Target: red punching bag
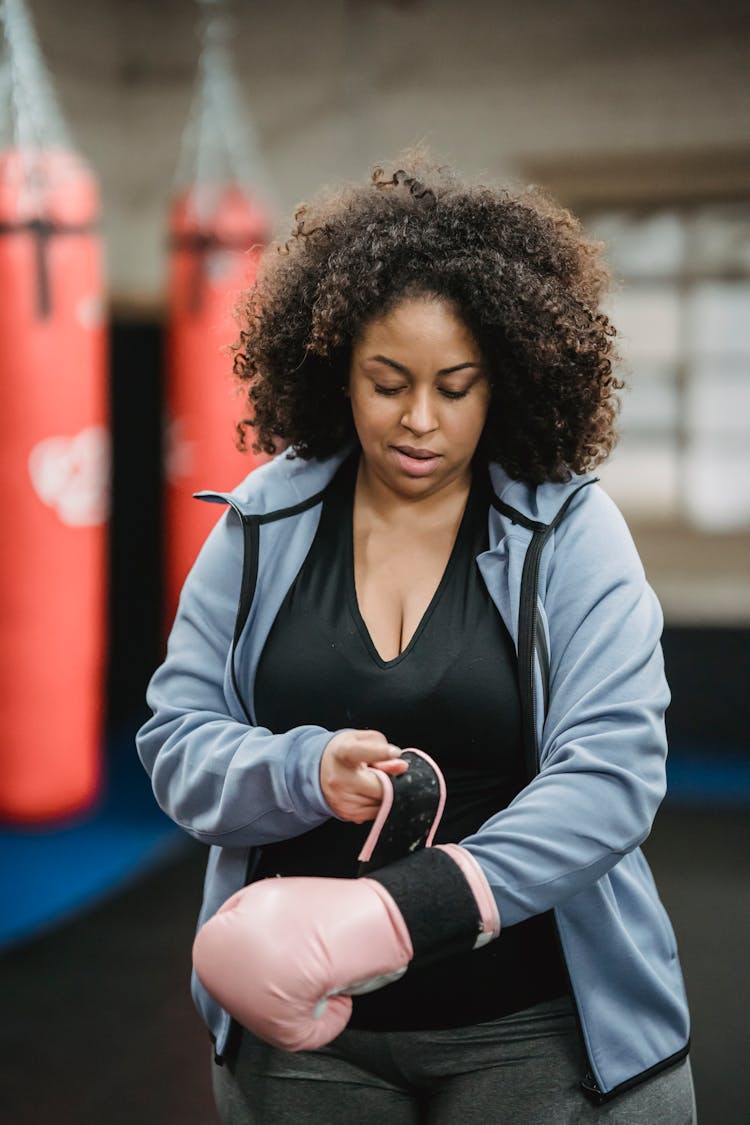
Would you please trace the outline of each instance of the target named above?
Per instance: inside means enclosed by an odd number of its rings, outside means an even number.
[[[85,165],[70,150],[26,151],[15,148],[0,152],[0,345],[4,398],[0,419],[0,469],[4,486],[3,522],[4,549],[0,558],[0,816],[16,820],[39,820],[68,814],[83,807],[95,794],[100,773],[105,627],[105,582],[109,444],[107,427],[106,346],[102,315],[103,285],[100,241],[95,228],[99,212],[97,185]]]
[[[247,415],[246,404],[234,392],[230,346],[239,332],[232,312],[241,295],[254,281],[258,257],[270,234],[269,214],[252,184],[262,177],[262,163],[252,148],[250,126],[233,82],[229,58],[227,13],[218,2],[207,6],[193,109],[183,142],[178,180],[182,187],[173,204],[170,219],[170,264],[168,306],[165,471],[165,570],[166,626],[171,625],[182,584],[219,512],[215,506],[195,502],[193,492],[203,489],[231,490],[265,457],[236,451],[236,424]]]
[[[203,488],[230,490],[263,458],[238,452],[235,444],[236,424],[246,413],[245,403],[235,395],[231,378],[232,362],[229,347],[238,333],[232,310],[242,291],[252,284],[261,246],[267,239],[267,215],[236,186],[229,184],[217,194],[210,221],[199,219],[194,193],[189,190],[176,199],[172,210],[168,321],[165,529],[167,618],[171,622],[183,582],[218,514],[214,505],[198,504],[192,494]]]

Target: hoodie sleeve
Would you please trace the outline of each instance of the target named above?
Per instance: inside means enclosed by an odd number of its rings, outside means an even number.
[[[646,581],[636,550],[620,512],[599,488],[585,488],[555,533],[543,599],[550,635],[550,705],[543,732],[539,773],[508,806],[462,842],[479,862],[493,890],[504,927],[557,906],[605,874],[647,837],[665,790],[666,737],[663,716],[669,701],[660,644],[663,621],[658,601]]]
[[[226,698],[225,679],[239,597],[243,554],[243,537],[239,517],[230,509],[219,521],[206,542],[184,586],[165,661],[155,673],[148,688],[147,701],[153,714],[137,734],[137,747],[160,807],[181,827],[201,842],[236,847],[253,846],[295,837],[332,816],[320,786],[319,773],[321,755],[334,733],[317,726],[302,726],[278,735],[233,717]]]

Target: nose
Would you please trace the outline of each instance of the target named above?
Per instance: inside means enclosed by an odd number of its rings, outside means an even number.
[[[401,419],[401,424],[416,435],[422,436],[431,432],[437,428],[437,422],[429,388],[421,388],[412,391],[405,404],[405,409]]]

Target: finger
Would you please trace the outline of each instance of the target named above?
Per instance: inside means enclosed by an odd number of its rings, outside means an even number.
[[[401,754],[401,748],[387,742],[384,735],[377,732],[358,732],[355,740],[342,746],[339,755],[339,760],[356,767],[361,764],[373,764],[378,761],[396,758]]]
[[[366,802],[347,802],[345,806],[339,811],[338,815],[343,819],[359,823],[373,819],[377,816],[380,807],[380,803]]]
[[[355,799],[369,803],[375,803],[379,805],[383,798],[384,786],[377,773],[368,766],[362,766],[355,775],[350,786],[350,793]]]
[[[396,776],[405,773],[408,769],[408,762],[399,758],[386,761],[381,761],[370,763],[368,768],[376,768],[389,775]]]
[[[355,739],[369,742],[374,741],[378,741],[384,746],[388,741],[386,737],[381,731],[370,728],[362,728],[349,731]]]
[[[355,802],[380,803],[383,795],[383,784],[380,779],[377,772],[368,766],[357,763],[356,767],[348,769],[341,769],[329,786],[329,794],[333,804],[339,805]]]
[[[376,813],[379,809],[381,804],[381,799],[374,800],[363,797],[359,799],[354,798],[346,803],[354,812]]]

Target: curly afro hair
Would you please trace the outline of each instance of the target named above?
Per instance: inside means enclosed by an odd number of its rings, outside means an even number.
[[[588,471],[607,457],[616,442],[615,423],[622,383],[613,374],[615,330],[598,306],[609,280],[596,244],[585,239],[578,221],[533,188],[520,193],[461,183],[449,169],[434,165],[417,152],[390,172],[376,166],[368,184],[331,191],[297,209],[291,238],[266,250],[255,287],[245,294],[237,311],[241,332],[234,346],[234,374],[247,397],[249,416],[238,428],[241,449],[252,425],[255,451],[272,453],[285,443],[301,458],[325,457],[342,448],[355,437],[349,402],[341,387],[347,383],[352,342],[368,321],[388,311],[405,296],[431,295],[451,301],[473,333],[487,362],[492,394],[480,448],[489,459],[499,461],[512,477],[532,482],[569,479],[571,473]]]

